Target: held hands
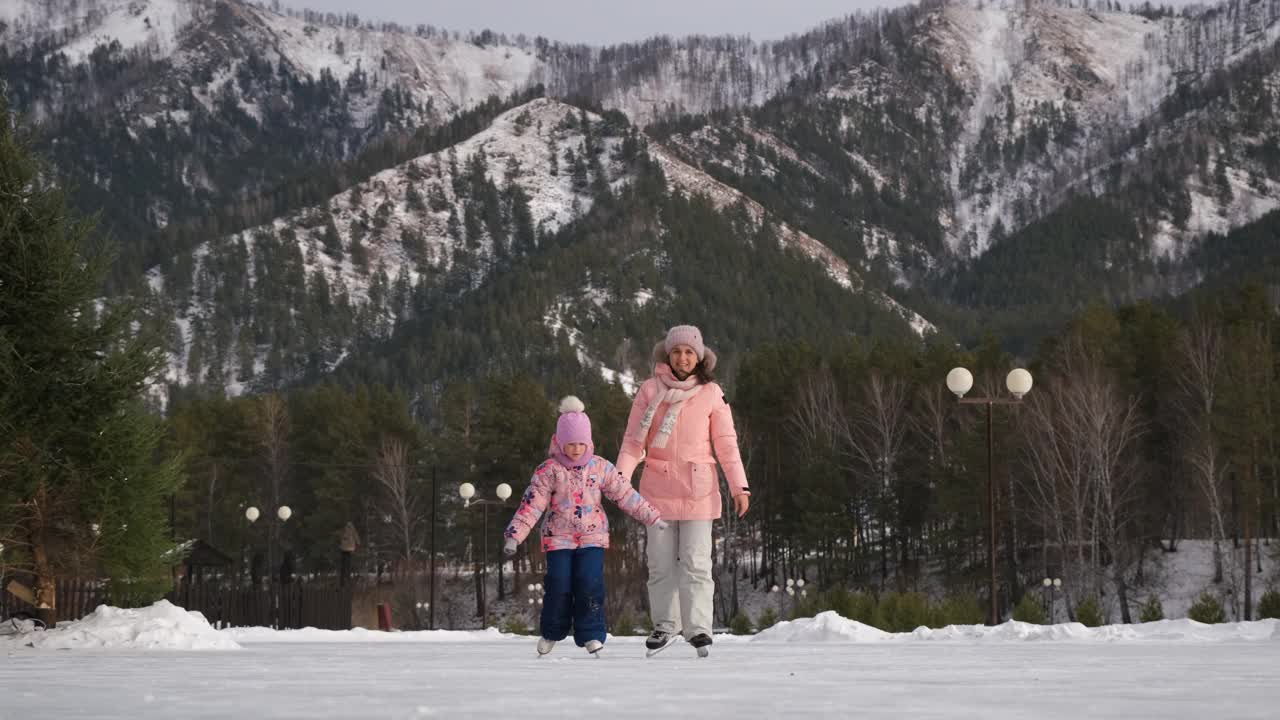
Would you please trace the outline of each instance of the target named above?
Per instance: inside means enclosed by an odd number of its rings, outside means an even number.
[[[504,556],[511,557],[515,555],[518,543],[514,538],[507,538],[503,547]]]

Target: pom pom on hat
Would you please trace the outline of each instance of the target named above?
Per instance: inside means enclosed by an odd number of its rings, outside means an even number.
[[[560,400],[558,411],[559,414],[571,413],[581,413],[585,412],[585,404],[577,397],[573,395],[569,395]]]

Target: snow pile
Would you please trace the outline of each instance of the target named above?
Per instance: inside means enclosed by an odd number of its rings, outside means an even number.
[[[1187,618],[1129,625],[1118,624],[1091,628],[1078,623],[1064,623],[1046,626],[1012,621],[993,627],[978,625],[950,626],[939,629],[919,628],[906,636],[913,640],[1006,642],[1013,641],[1070,641],[1093,642],[1142,641],[1186,641],[1209,642],[1276,640],[1275,631],[1280,624],[1274,620],[1207,625]]]
[[[1076,623],[1041,625],[1011,621],[992,627],[981,625],[953,625],[938,629],[920,627],[911,632],[891,633],[845,618],[834,611],[826,611],[814,617],[779,623],[753,636],[752,641],[804,643],[848,642],[857,643],[940,641],[999,643],[1037,641],[1106,643],[1144,641],[1239,642],[1280,640],[1280,621],[1268,620],[1209,625],[1187,619],[1171,620],[1129,625],[1110,625],[1092,628]]]
[[[862,623],[844,618],[835,611],[825,611],[814,617],[781,622],[759,633],[752,638],[753,642],[879,642],[892,639],[894,635]]]
[[[311,627],[300,629],[285,629],[279,630],[263,627],[249,627],[225,629],[222,634],[235,642],[248,644],[261,643],[357,643],[380,642],[406,643],[443,642],[449,643],[506,640],[512,639],[527,640],[526,637],[503,633],[492,627],[483,630],[467,631],[446,630],[390,632],[368,630],[364,628],[355,628],[348,631],[319,629]]]
[[[58,625],[52,630],[33,632],[0,638],[0,646],[29,647],[40,649],[151,649],[174,650],[232,650],[241,648],[232,637],[213,628],[200,613],[185,610],[162,599],[147,608],[125,609],[102,605],[82,620]]]

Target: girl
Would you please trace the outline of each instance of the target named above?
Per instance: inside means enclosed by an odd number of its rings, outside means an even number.
[[[546,517],[542,525],[542,547],[546,555],[545,593],[537,651],[539,656],[548,654],[557,642],[567,637],[571,623],[576,644],[594,655],[602,649],[606,636],[603,554],[609,543],[609,526],[601,502],[602,494],[615,502],[623,511],[651,528],[661,530],[667,527],[656,509],[641,497],[607,460],[594,454],[590,422],[582,402],[572,395],[561,400],[556,431],[550,440],[549,458],[537,468],[520,505],[505,532],[504,554],[511,557],[545,511]]]
[[[704,345],[700,330],[693,326],[676,326],[654,347],[654,375],[641,386],[633,405],[617,465],[619,473],[628,480],[641,459],[646,464],[639,487],[671,524],[671,532],[649,533],[647,546],[648,586],[654,630],[645,643],[651,655],[665,648],[680,633],[704,658],[710,651],[714,583],[712,573],[712,522],[722,514],[716,462],[723,470],[739,518],[747,512],[750,500],[745,471],[740,455],[731,411],[712,375],[717,355]]]

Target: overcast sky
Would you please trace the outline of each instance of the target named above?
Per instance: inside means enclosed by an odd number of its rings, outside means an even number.
[[[445,0],[286,0],[286,6],[336,12],[355,12],[364,20],[388,20],[410,25],[421,23],[454,30],[478,30],[487,28],[509,34],[541,35],[554,40],[603,44],[640,40],[653,35],[724,34],[749,35],[757,39],[774,39],[809,29],[825,20],[837,18],[861,9],[902,5],[902,0]]]

